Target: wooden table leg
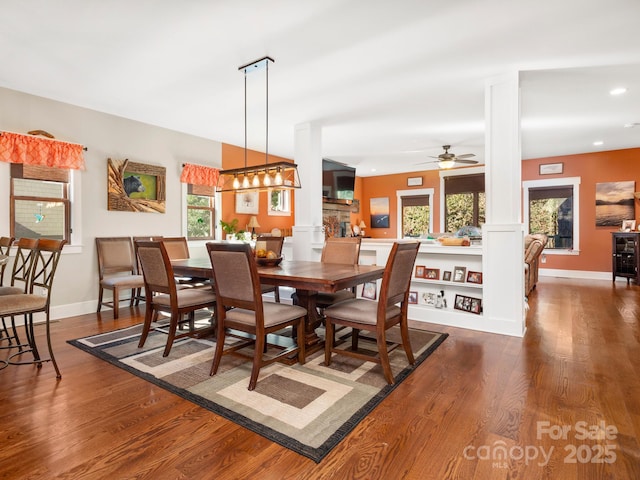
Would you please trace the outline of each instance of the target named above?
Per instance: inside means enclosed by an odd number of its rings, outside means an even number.
[[[317,312],[317,291],[302,290],[298,289],[296,292],[296,299],[295,303],[305,308],[308,313],[305,325],[305,342],[306,356],[324,348],[324,341],[316,334],[315,329],[320,325],[321,319]]]

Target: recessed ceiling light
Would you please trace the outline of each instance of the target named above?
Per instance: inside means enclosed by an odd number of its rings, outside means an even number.
[[[604,144],[604,142],[602,141],[594,141],[593,144],[595,146],[600,146]]]
[[[626,93],[627,89],[624,87],[619,87],[611,90],[609,91],[610,95],[620,95]]]

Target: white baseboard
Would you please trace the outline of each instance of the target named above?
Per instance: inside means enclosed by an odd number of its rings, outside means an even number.
[[[612,273],[610,272],[587,271],[575,270],[568,270],[552,269],[540,268],[538,272],[539,276],[567,278],[597,280],[612,280]]]

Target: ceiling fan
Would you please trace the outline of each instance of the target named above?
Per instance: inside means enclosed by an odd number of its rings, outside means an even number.
[[[443,145],[444,152],[436,157],[430,155],[430,158],[436,158],[437,160],[429,162],[422,162],[425,163],[438,163],[440,169],[448,169],[453,167],[457,164],[476,164],[479,162],[476,160],[471,160],[470,158],[475,156],[475,154],[469,153],[468,154],[456,155],[452,153],[449,153],[450,145]]]

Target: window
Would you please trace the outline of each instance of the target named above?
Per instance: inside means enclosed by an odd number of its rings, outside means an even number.
[[[430,207],[429,203],[430,195],[417,195],[413,196],[401,196],[402,208],[402,237],[418,237],[429,234],[430,216]]]
[[[548,238],[545,249],[560,251],[576,251],[578,244],[578,206],[579,178],[560,178],[558,179],[523,182],[524,192],[524,209],[525,223],[528,227],[529,233],[545,233]]]
[[[450,232],[455,232],[465,226],[473,226],[480,227],[485,222],[486,202],[484,177],[484,173],[478,174],[448,176],[444,177],[445,217],[445,231]]]
[[[187,184],[187,191],[186,199],[187,209],[187,238],[190,240],[207,240],[215,238],[215,187]]]
[[[268,215],[291,216],[290,195],[290,189],[268,189],[269,206]]]
[[[71,244],[71,219],[70,170],[21,164],[11,164],[10,210],[10,224],[11,236],[18,237],[63,239]]]
[[[396,192],[397,198],[397,208],[398,212],[397,219],[397,231],[401,234],[401,238],[408,237],[425,237],[431,232],[433,232],[433,221],[431,212],[433,211],[433,199],[434,189],[430,188],[422,189],[399,190]]]

